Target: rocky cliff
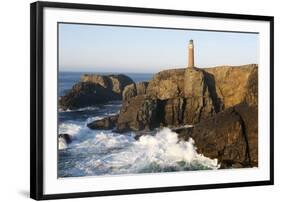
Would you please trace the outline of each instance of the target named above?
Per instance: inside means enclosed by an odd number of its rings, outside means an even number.
[[[221,168],[236,167],[245,167],[258,166],[258,123],[257,119],[258,115],[258,110],[256,106],[250,106],[245,103],[241,103],[225,110],[206,120],[204,120],[199,123],[194,125],[194,127],[175,129],[181,139],[188,140],[190,137],[194,139],[199,153],[202,153],[206,156],[212,158],[217,158],[221,164]]]
[[[128,131],[141,131],[150,130],[160,127],[169,127],[178,132],[181,138],[187,140],[190,136],[195,140],[198,150],[206,156],[213,158],[218,158],[223,168],[232,167],[237,167],[258,166],[258,67],[255,63],[250,65],[236,66],[222,66],[210,68],[191,68],[168,70],[157,73],[149,83],[131,84],[126,87],[123,92],[123,103],[118,118],[112,119],[116,122],[111,123],[111,128],[115,126],[115,131],[122,133]],[[194,127],[185,127],[191,125]]]
[[[255,64],[249,64],[251,65],[235,66],[219,66],[210,68],[190,69],[179,69],[165,70],[160,72],[156,74],[150,82],[147,88],[147,94],[154,96],[162,100],[177,97],[184,97],[184,89],[193,89],[194,92],[199,93],[198,86],[207,85],[210,94],[214,100],[215,104],[219,108],[227,108],[236,104],[239,104],[242,100],[246,98],[249,86],[251,81],[250,77],[254,78],[257,77],[257,72],[258,66]],[[197,74],[197,79],[194,72],[202,72]],[[196,84],[192,82],[198,82]],[[199,84],[203,82],[205,84]]]
[[[75,109],[94,105],[103,103],[114,100],[121,100],[123,91],[126,86],[134,83],[132,79],[127,76],[122,74],[114,75],[102,75],[90,74],[86,74],[81,77],[80,82],[76,83],[68,93],[59,99],[59,107],[64,110],[69,109]]]
[[[257,105],[258,98],[257,95],[257,65],[246,65],[237,67],[220,67],[200,69],[196,68],[179,69],[162,71],[155,75],[153,79],[146,85],[141,84],[141,92],[137,92],[137,88],[138,84],[133,84],[125,88],[123,95],[123,103],[117,125],[117,131],[120,127],[120,131],[129,130],[142,130],[146,128],[150,128],[149,124],[160,126],[175,126],[195,124],[203,120],[211,117],[223,110],[241,103],[245,102],[249,105]],[[149,117],[151,114],[154,118]],[[147,113],[142,112],[147,110]],[[147,114],[147,116],[142,115]]]

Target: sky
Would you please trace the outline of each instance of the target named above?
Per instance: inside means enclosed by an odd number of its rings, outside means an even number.
[[[187,66],[188,50],[188,41],[193,38],[195,50],[195,66],[199,68],[202,67],[210,67],[222,65],[240,65],[254,63],[258,63],[258,34],[250,33],[240,33],[188,30],[163,29],[155,28],[131,27],[76,24],[75,24],[69,24],[59,23],[59,71],[100,72],[141,73],[155,73],[164,69],[177,68],[183,68]]]

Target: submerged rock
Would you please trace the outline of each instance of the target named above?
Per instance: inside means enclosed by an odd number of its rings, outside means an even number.
[[[59,134],[59,138],[61,138],[68,144],[72,142],[71,136],[68,134]]]
[[[105,117],[105,118],[98,120],[96,120],[88,124],[87,123],[87,127],[89,127],[91,129],[105,130],[109,130],[115,128],[117,120],[118,120],[118,115],[114,115],[114,116]]]

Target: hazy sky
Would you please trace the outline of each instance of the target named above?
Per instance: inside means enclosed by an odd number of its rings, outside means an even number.
[[[180,30],[124,27],[114,26],[84,25],[70,24],[59,24],[59,65],[60,71],[79,71],[102,72],[135,72],[154,73],[164,69],[173,68],[181,68],[187,66],[187,57],[188,43],[190,39],[194,39],[195,53],[195,66],[199,67],[208,67],[220,65],[238,65],[252,63],[258,63],[258,34],[202,31]]]

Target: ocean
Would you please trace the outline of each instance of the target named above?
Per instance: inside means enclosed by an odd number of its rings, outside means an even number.
[[[59,134],[68,133],[72,138],[72,142],[67,144],[63,138],[58,138],[59,143],[58,154],[58,177],[98,176],[98,175],[131,174],[182,171],[196,170],[217,169],[219,166],[216,159],[211,159],[197,153],[194,141],[191,138],[188,142],[179,141],[176,133],[167,128],[160,129],[154,131],[152,136],[142,136],[139,140],[135,140],[135,133],[131,132],[124,134],[115,133],[110,130],[92,130],[87,127],[87,123],[100,119],[107,116],[119,113],[122,103],[121,101],[116,101],[75,110],[69,110],[63,111],[59,110],[58,115],[58,124]],[[89,72],[59,72],[59,84],[58,86],[59,96],[63,96],[76,83],[77,83],[82,75]],[[148,81],[153,77],[153,74],[128,73],[126,75],[133,79],[135,82]],[[105,75],[114,73],[97,73]]]

